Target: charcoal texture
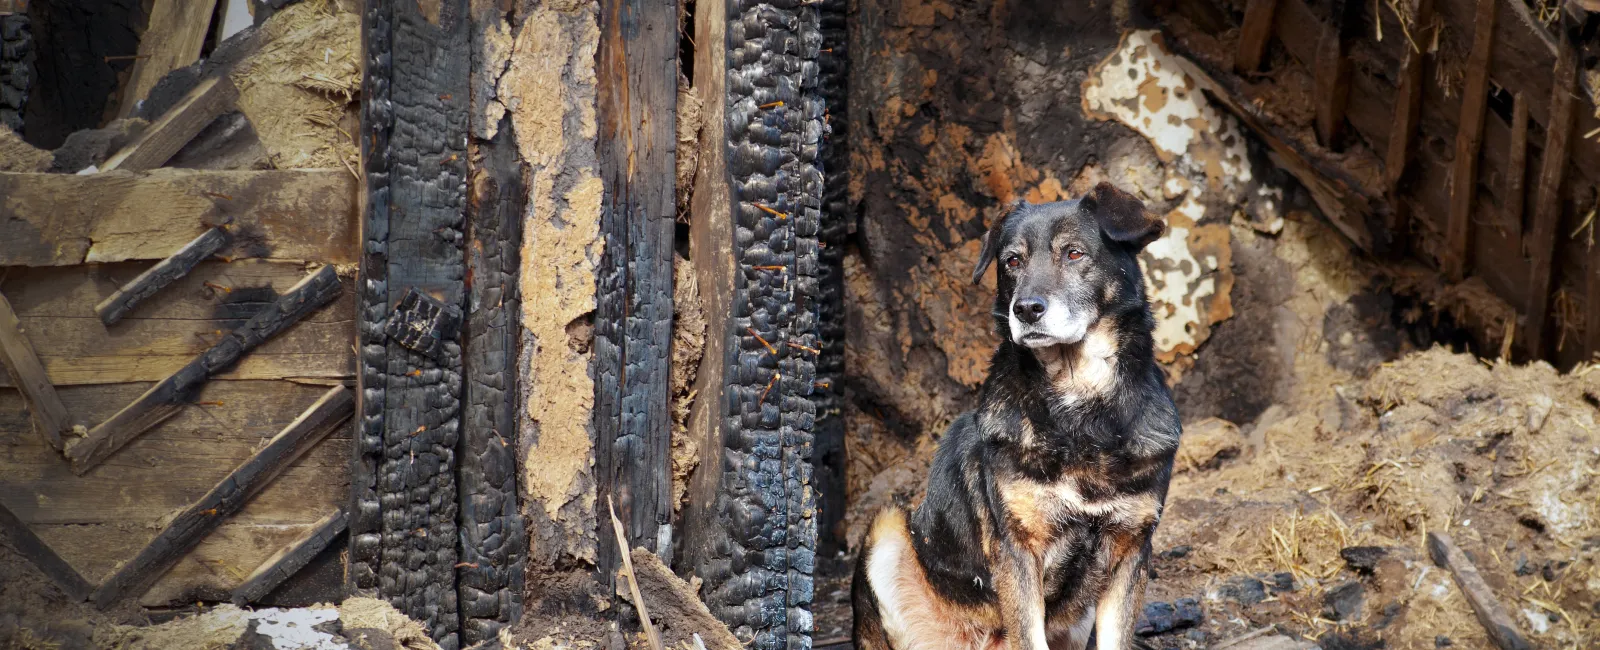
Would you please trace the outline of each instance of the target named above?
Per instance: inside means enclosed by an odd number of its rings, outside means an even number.
[[[36,55],[30,20],[26,14],[0,15],[0,124],[21,133],[23,125],[23,114],[35,76],[35,66]]]
[[[818,90],[825,103],[825,127],[820,154],[825,179],[818,247],[818,291],[816,319],[818,346],[813,398],[816,410],[813,457],[815,491],[818,495],[818,549],[828,555],[844,548],[843,516],[847,505],[842,383],[844,372],[844,283],[842,262],[849,234],[847,120],[848,67],[847,0],[825,0],[817,5],[823,44],[818,57]]]

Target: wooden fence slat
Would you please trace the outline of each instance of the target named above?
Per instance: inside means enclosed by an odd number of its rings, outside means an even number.
[[[324,394],[295,420],[200,499],[180,513],[137,555],[104,581],[91,596],[98,607],[105,609],[127,596],[139,596],[227,518],[237,513],[296,460],[349,418],[353,412],[354,397],[351,391],[342,386],[335,386]]]
[[[1551,293],[1552,265],[1562,213],[1560,191],[1567,165],[1574,113],[1574,96],[1576,89],[1576,50],[1569,38],[1562,38],[1553,75],[1554,83],[1550,105],[1550,116],[1534,205],[1534,219],[1528,243],[1532,263],[1524,313],[1528,324],[1524,337],[1529,357],[1543,358],[1543,339]]]
[[[0,532],[17,552],[32,563],[58,586],[72,601],[82,601],[88,598],[94,587],[83,578],[80,573],[63,559],[0,501]]]
[[[1522,251],[1523,241],[1526,194],[1527,143],[1530,119],[1529,112],[1529,103],[1523,93],[1515,93],[1507,167],[1503,190],[1503,223],[1508,236],[1517,244],[1516,249]]]
[[[147,270],[95,306],[95,313],[106,326],[117,324],[136,304],[189,273],[200,262],[220,252],[231,240],[229,233],[223,227],[215,227],[207,231],[170,256]]]
[[[1414,14],[1412,40],[1406,43],[1405,55],[1401,67],[1395,119],[1390,132],[1384,167],[1385,188],[1389,196],[1391,204],[1389,231],[1397,253],[1401,252],[1409,240],[1410,221],[1410,208],[1400,196],[1400,186],[1411,160],[1420,118],[1424,85],[1423,64],[1427,57],[1426,51],[1428,32],[1423,26],[1432,27],[1433,0],[1420,0]]]
[[[237,587],[231,593],[231,602],[240,607],[260,600],[307,565],[346,529],[348,521],[347,513],[341,508],[320,519],[303,535],[264,561]],[[353,394],[346,399],[348,407],[353,410]]]
[[[1241,74],[1249,74],[1259,69],[1272,33],[1273,20],[1277,5],[1277,0],[1249,0],[1245,10],[1236,51],[1234,69]]]
[[[1331,23],[1323,25],[1318,40],[1315,57],[1312,63],[1316,134],[1321,145],[1328,150],[1337,150],[1344,127],[1346,109],[1350,92],[1350,63],[1347,53],[1346,40],[1352,36],[1351,22],[1357,3],[1351,0],[1332,0]]]
[[[4,365],[13,385],[19,389],[28,405],[35,428],[50,446],[58,450],[63,448],[62,434],[71,424],[67,411],[23,329],[9,301],[0,294],[0,364]]]
[[[1473,210],[1476,197],[1479,152],[1488,100],[1488,81],[1494,32],[1496,7],[1502,0],[1478,0],[1475,20],[1473,46],[1467,62],[1465,89],[1463,93],[1452,178],[1450,210],[1446,234],[1446,255],[1443,261],[1446,274],[1452,282],[1460,282],[1464,277],[1470,252],[1469,243]]]

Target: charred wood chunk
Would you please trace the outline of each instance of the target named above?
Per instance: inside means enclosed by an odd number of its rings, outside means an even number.
[[[428,357],[438,359],[441,351],[442,342],[456,338],[462,322],[462,312],[458,305],[448,305],[412,287],[408,290],[389,317],[385,326],[385,333],[393,340],[403,346]]]
[[[208,230],[173,254],[139,275],[96,306],[96,313],[107,327],[118,322],[141,301],[153,295],[169,284],[185,276],[200,262],[221,251],[232,238],[224,227],[216,227]]]

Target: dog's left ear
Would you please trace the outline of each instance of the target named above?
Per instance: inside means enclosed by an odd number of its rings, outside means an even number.
[[[973,285],[979,284],[984,273],[993,262],[998,253],[1003,226],[1008,217],[1024,204],[1020,199],[1009,205],[1006,210],[996,217],[988,230],[983,234],[980,245],[981,251],[979,260],[972,277]]]
[[[1148,212],[1138,198],[1117,188],[1109,182],[1100,182],[1091,193],[1083,198],[1080,206],[1093,214],[1101,228],[1111,239],[1131,245],[1138,251],[1159,237],[1165,229],[1165,224],[1159,217]]]

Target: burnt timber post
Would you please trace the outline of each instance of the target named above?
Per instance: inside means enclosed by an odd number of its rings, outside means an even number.
[[[445,326],[440,315],[458,318],[466,297],[464,251],[470,54],[466,0],[443,0],[426,7],[406,1],[370,0],[363,17],[364,74],[361,140],[366,186],[358,305],[359,422],[352,468],[349,574],[352,592],[379,596],[427,627],[432,637],[448,650],[460,647],[456,584],[458,500],[456,478],[462,387],[462,351],[458,328]],[[405,304],[429,308],[425,315],[440,328],[417,337],[423,352],[404,345],[388,324],[403,296],[416,292]]]
[[[846,430],[843,416],[844,338],[844,286],[843,257],[852,225],[849,221],[847,123],[847,83],[849,67],[846,0],[824,0],[818,6],[823,46],[819,52],[819,90],[825,102],[825,121],[828,127],[824,132],[820,156],[826,178],[819,236],[817,321],[818,345],[813,398],[816,411],[813,457],[814,483],[818,501],[818,551],[828,556],[847,546],[843,526],[847,487],[845,443]]]
[[[817,5],[800,1],[700,0],[695,9],[695,92],[705,109],[700,166],[692,198],[691,251],[708,320],[707,345],[695,387],[699,396],[691,414],[689,432],[700,440],[702,463],[691,483],[682,550],[678,565],[704,579],[703,595],[712,613],[755,649],[810,648],[812,580],[817,534],[811,471],[812,431],[816,413],[812,398],[817,349],[818,245],[824,182],[819,156],[824,129],[824,101],[818,90],[821,31]]]

